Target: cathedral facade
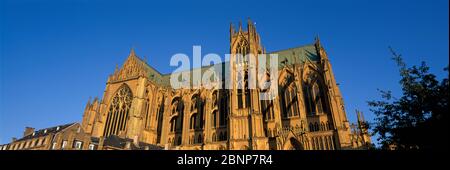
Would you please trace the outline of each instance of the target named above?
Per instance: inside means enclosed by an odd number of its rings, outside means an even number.
[[[254,25],[249,21],[245,31],[239,23],[239,28],[235,30],[234,26],[230,25],[230,54],[278,54],[277,96],[272,100],[260,100],[261,89],[236,88],[226,89],[210,89],[206,88],[184,89],[175,89],[170,86],[170,74],[162,74],[136,55],[133,49],[121,68],[117,68],[108,78],[103,96],[88,102],[83,115],[81,126],[84,132],[94,138],[106,138],[111,136],[159,146],[168,149],[213,150],[229,149],[234,150],[288,150],[292,149],[307,150],[327,150],[348,149],[363,146],[371,140],[363,129],[364,134],[355,134],[352,130],[345,112],[343,99],[335,79],[329,59],[318,38],[313,44],[267,53],[261,43],[260,38]],[[232,57],[229,62],[222,64],[231,70],[222,74],[234,79],[240,75],[235,69],[239,62]],[[201,72],[213,67],[205,66],[197,69]],[[187,72],[194,72],[195,68]],[[236,87],[237,83],[230,86]]]

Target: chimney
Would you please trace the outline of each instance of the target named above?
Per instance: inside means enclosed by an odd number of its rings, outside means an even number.
[[[35,129],[31,127],[26,127],[24,132],[23,137],[33,134]]]
[[[12,139],[12,143],[13,142],[17,141],[17,138],[13,137]]]

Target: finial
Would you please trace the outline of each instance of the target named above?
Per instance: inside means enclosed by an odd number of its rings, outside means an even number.
[[[239,21],[239,32],[243,31],[242,30],[242,23],[243,22]]]
[[[360,116],[362,121],[364,122],[365,121],[364,114],[361,112],[360,111]]]
[[[86,105],[86,109],[87,108],[91,106],[91,96],[90,96]]]
[[[315,42],[316,44],[320,44],[320,39],[318,33],[315,38]]]
[[[361,116],[359,115],[361,115],[359,110],[356,109],[357,121],[360,122],[361,122]]]
[[[255,30],[254,32],[255,28],[254,30],[254,25],[251,20],[249,16],[247,19],[247,31],[249,32],[253,32],[254,34]]]
[[[135,51],[133,46],[130,51],[129,57],[130,56],[135,56]]]
[[[232,22],[230,22],[230,34],[233,34],[234,32],[234,27]]]

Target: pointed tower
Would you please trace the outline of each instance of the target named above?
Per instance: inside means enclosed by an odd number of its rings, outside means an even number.
[[[359,134],[362,140],[364,147],[369,147],[371,143],[371,140],[370,135],[368,131],[368,125],[364,118],[364,116],[362,112],[358,110],[356,110],[357,118],[357,126],[359,130],[360,134]]]
[[[232,89],[230,93],[230,98],[231,108],[229,121],[230,125],[230,149],[240,150],[249,149],[268,149],[268,138],[264,135],[263,120],[263,115],[261,114],[260,107],[259,93],[257,89],[250,89],[248,80],[249,74],[252,68],[257,68],[257,61],[249,63],[249,58],[244,57],[250,53],[256,57],[263,52],[263,48],[260,42],[258,33],[256,31],[254,24],[248,19],[246,32],[242,28],[242,24],[240,21],[238,32],[235,32],[231,24],[230,33],[230,49],[231,59],[230,57],[231,83]]]
[[[99,104],[98,99],[96,96],[92,102],[90,97],[86,105],[83,116],[81,126],[84,132],[88,133],[92,133],[94,125],[96,120],[95,120],[98,115],[99,108]]]

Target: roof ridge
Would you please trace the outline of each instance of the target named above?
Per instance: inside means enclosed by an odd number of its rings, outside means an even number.
[[[137,55],[134,56],[138,59],[139,59],[140,62],[142,62],[148,67],[157,73],[162,77],[168,76],[176,72],[163,73],[162,73],[148,63],[146,62]],[[178,73],[195,70],[196,69],[201,69],[208,68],[212,67],[216,65],[229,63],[229,61],[222,61],[222,62],[212,65],[203,65],[199,67],[192,68],[184,70],[178,71],[175,73]],[[287,51],[291,50],[296,49],[307,47],[314,47],[314,44],[304,44],[306,45],[301,45],[294,47],[289,48],[275,51],[265,53],[268,54],[272,54],[278,52]]]
[[[293,47],[285,49],[275,51],[269,52],[266,54],[271,54],[276,52],[287,51],[289,50],[301,48],[309,46],[314,46],[314,44],[305,44],[307,45],[302,45],[295,47]]]
[[[68,123],[60,125],[52,126],[53,127],[44,128],[37,130],[34,131],[38,131],[54,128],[66,126],[70,126],[77,123],[78,122],[71,122],[73,123]]]

